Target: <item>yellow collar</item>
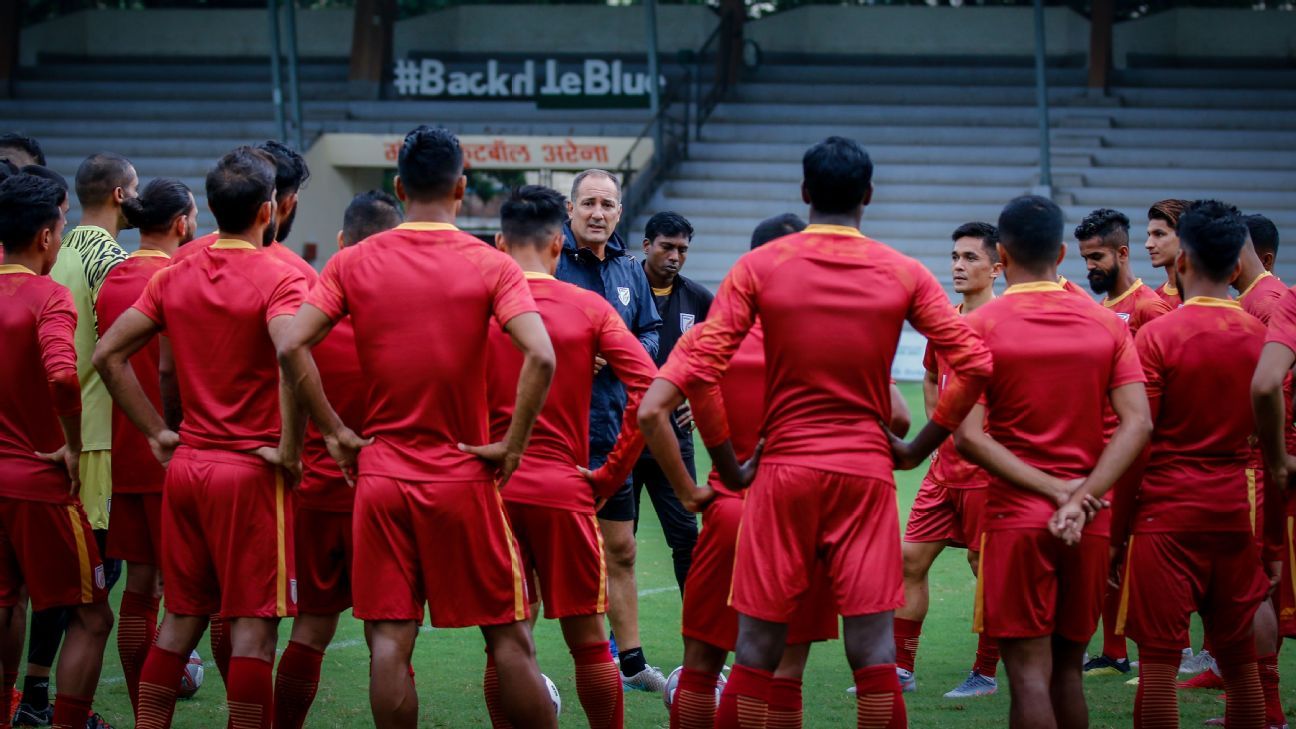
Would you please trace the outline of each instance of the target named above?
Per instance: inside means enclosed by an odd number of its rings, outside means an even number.
[[[1061,291],[1065,290],[1062,284],[1055,281],[1037,281],[1026,283],[1013,285],[1008,287],[1004,292],[1005,295],[1015,294],[1034,293]]]
[[[257,248],[249,242],[243,240],[235,239],[222,238],[215,241],[211,244],[210,248],[215,249],[236,249],[257,250]]]
[[[0,275],[7,274],[25,273],[32,275],[37,275],[34,271],[20,264],[0,264]]]
[[[1114,299],[1106,298],[1102,302],[1105,307],[1113,307],[1128,297],[1135,293],[1138,288],[1144,285],[1141,279],[1135,279],[1132,285],[1123,293]]]
[[[1247,288],[1239,294],[1238,299],[1239,301],[1247,296],[1262,279],[1273,275],[1270,271],[1265,271],[1255,278]]]
[[[556,280],[555,276],[545,273],[529,271],[523,271],[524,277],[529,280]]]
[[[433,222],[406,222],[397,226],[397,230],[432,231],[458,231],[459,229],[454,225],[449,223]]]
[[[150,257],[157,258],[164,258],[168,259],[172,257],[160,250],[148,249],[139,249],[131,253],[127,257],[138,258]]]
[[[1171,296],[1175,296],[1179,295],[1179,291],[1177,287],[1173,286],[1167,281],[1162,287],[1162,291],[1166,294]]]
[[[865,237],[859,230],[850,227],[844,226],[820,224],[813,224],[806,227],[802,232],[810,234],[837,235],[861,238]]]
[[[1234,300],[1200,296],[1195,296],[1184,302],[1183,306],[1202,306],[1241,309],[1240,303]]]

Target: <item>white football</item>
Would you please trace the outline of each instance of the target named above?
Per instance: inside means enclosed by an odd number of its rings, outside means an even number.
[[[672,706],[674,697],[678,688],[679,678],[683,668],[681,665],[672,671],[667,680],[665,688],[662,694],[663,702],[668,710]],[[727,683],[727,678],[723,671],[719,674],[716,692],[716,702],[718,707],[724,689]]]
[[[183,699],[192,698],[203,684],[205,671],[202,658],[197,651],[192,651],[181,678],[181,684],[177,697]]]
[[[554,708],[555,714],[559,715],[561,711],[561,698],[558,690],[554,682],[545,675],[541,674],[546,686]]]

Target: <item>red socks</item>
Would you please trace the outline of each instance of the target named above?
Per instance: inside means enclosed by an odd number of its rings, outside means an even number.
[[[59,693],[56,697],[51,729],[84,729],[87,719],[91,712],[93,697],[75,696]]]
[[[975,663],[972,670],[984,677],[991,678],[996,677],[998,664],[1000,659],[999,648],[997,640],[982,633],[979,637]]]
[[[213,659],[224,682],[228,686],[232,646],[229,639],[227,624],[219,614],[212,614],[209,619],[209,637]]]
[[[624,697],[618,669],[611,656],[609,643],[605,641],[586,645],[571,649],[575,670],[575,678],[578,697],[591,729],[620,729],[624,723]]]
[[[716,705],[715,690],[718,683],[718,675],[686,668],[680,674],[670,713],[670,729],[714,729],[716,722]]]
[[[136,708],[136,729],[165,729],[171,726],[172,719],[181,678],[187,663],[187,656],[164,650],[155,645],[150,650],[141,670]]]
[[[279,729],[301,729],[315,697],[319,685],[323,653],[301,643],[290,641],[281,657],[277,668],[274,687],[275,726]]]
[[[882,664],[858,669],[853,673],[857,692],[857,729],[905,729],[907,725],[907,715],[895,664]]]
[[[1117,623],[1121,596],[1121,590],[1108,587],[1106,591],[1102,609],[1102,620],[1103,640],[1102,655],[1115,660],[1128,659],[1127,645],[1125,637],[1116,635],[1115,631]]]
[[[1179,724],[1179,714],[1177,688],[1178,671],[1181,655],[1179,651],[1159,650],[1139,646],[1140,663],[1139,678],[1135,702],[1133,726],[1137,729],[1162,728],[1177,728]]]
[[[14,687],[17,681],[18,675],[16,671],[4,671],[2,678],[3,683],[0,688],[3,694],[0,698],[0,729],[11,729],[12,718],[17,707],[12,704]]]
[[[229,709],[228,729],[270,729],[274,715],[273,698],[273,668],[271,662],[252,657],[238,656],[230,658],[227,689],[227,702]]]
[[[772,679],[769,696],[766,728],[771,729],[802,729],[802,679],[786,677],[776,677]]]
[[[1265,703],[1266,724],[1270,726],[1280,726],[1287,723],[1282,706],[1279,688],[1279,680],[1278,655],[1274,653],[1259,657],[1257,661],[1260,681]]]
[[[715,729],[766,729],[767,723],[768,704],[772,673],[740,665],[735,665],[731,672],[717,713]]]
[[[1254,643],[1249,637],[1235,644],[1221,646],[1211,645],[1211,652],[1215,655],[1225,687],[1226,696],[1225,725],[1231,729],[1248,729],[1264,727],[1266,714],[1265,699],[1256,662]]]
[[[916,656],[919,644],[922,622],[901,618],[895,618],[893,624],[893,630],[896,653],[896,665],[900,668],[910,672],[914,671]]]
[[[495,662],[493,656],[488,649],[486,666],[483,679],[483,692],[492,727],[496,729],[512,729],[512,725],[506,717],[501,705],[499,681]]]
[[[122,594],[117,622],[117,646],[132,707],[137,706],[140,673],[156,634],[158,609],[158,599],[150,595],[127,591]]]

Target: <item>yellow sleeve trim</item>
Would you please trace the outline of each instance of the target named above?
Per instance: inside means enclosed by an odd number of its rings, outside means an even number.
[[[142,249],[142,248],[129,254],[128,257],[133,258],[143,258],[147,257],[152,258],[163,258],[168,259],[172,257],[160,250],[148,249]]]
[[[1056,281],[1036,281],[1009,286],[1004,293],[1005,295],[1031,293],[1052,292],[1065,290],[1063,284]]]
[[[806,227],[802,232],[809,234],[838,235],[848,236],[862,238],[866,237],[859,230],[846,226],[819,224],[813,224]]]
[[[1110,308],[1115,306],[1136,292],[1136,290],[1144,285],[1141,279],[1135,279],[1131,286],[1123,293],[1114,299],[1105,298],[1102,303],[1106,307]]]
[[[215,249],[240,249],[257,250],[256,246],[247,241],[236,239],[221,238],[212,243],[210,248]]]
[[[20,264],[0,264],[0,275],[5,274],[11,274],[24,273],[33,275],[37,275],[34,271]]]
[[[1247,288],[1239,294],[1238,299],[1240,301],[1246,297],[1255,287],[1261,280],[1267,277],[1271,277],[1273,275],[1270,271],[1265,271],[1255,278]]]
[[[1184,302],[1183,306],[1205,306],[1212,307],[1229,308],[1241,310],[1241,304],[1234,300],[1216,298],[1212,297],[1197,296],[1191,298]]]
[[[523,271],[524,277],[529,280],[556,280],[555,276],[546,273],[530,271]]]
[[[406,222],[398,225],[396,229],[401,230],[428,231],[458,231],[459,229],[454,225],[449,223],[435,222],[426,222],[417,221],[413,222]]]

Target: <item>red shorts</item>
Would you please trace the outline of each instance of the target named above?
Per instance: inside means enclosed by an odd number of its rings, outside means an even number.
[[[995,529],[984,533],[974,619],[975,631],[997,639],[1035,638],[1055,635],[1074,642],[1087,643],[1096,630],[1105,594],[1109,555],[1109,537],[1085,534],[1079,545],[1068,547],[1046,529]]]
[[[891,481],[775,463],[762,465],[748,493],[735,558],[731,605],[742,614],[771,622],[788,623],[809,590],[816,560],[825,560],[840,614],[851,617],[890,611],[903,604],[902,561],[895,489]]]
[[[1240,640],[1251,641],[1252,616],[1267,593],[1269,583],[1250,535],[1243,533],[1140,533],[1131,535],[1122,585],[1121,603],[1116,626],[1117,633],[1125,633],[1141,647],[1176,651],[1189,644],[1190,614],[1198,611],[1210,642],[1221,647]]]
[[[26,584],[33,610],[89,604],[106,601],[105,574],[90,524],[80,503],[59,503],[0,498],[0,606],[12,607],[18,603],[21,589]]]
[[[1276,597],[1277,603],[1280,635],[1287,638],[1296,638],[1296,564],[1296,513],[1293,513],[1296,506],[1296,499],[1288,498],[1284,534],[1284,558],[1280,582]]]
[[[912,507],[904,535],[904,541],[918,543],[949,541],[951,546],[964,547],[974,551],[979,549],[988,488],[957,489],[941,486],[928,479],[924,479]]]
[[[132,564],[159,565],[161,549],[161,518],[162,492],[149,493],[125,493],[114,495],[111,504],[111,516],[105,552],[108,558],[123,560]]]
[[[354,563],[363,567],[353,576],[354,615],[361,620],[422,620],[425,601],[433,626],[447,628],[504,624],[528,619],[528,596],[519,555],[497,487],[491,482],[408,482],[380,476],[361,476],[357,487],[354,522]]]
[[[505,508],[518,545],[527,581],[527,594],[533,597],[539,595],[544,605],[544,616],[550,619],[606,613],[607,606],[607,577],[602,534],[596,514],[506,501]]]
[[[1257,547],[1257,558],[1259,559],[1264,549],[1264,497],[1265,493],[1264,472],[1262,468],[1247,468],[1246,473],[1251,526],[1253,540]]]
[[[311,615],[335,615],[349,609],[352,603],[352,574],[353,534],[352,513],[344,511],[334,511],[308,508],[298,505],[294,519],[298,614]]]
[[[728,605],[732,581],[734,558],[743,512],[743,498],[731,496],[718,496],[706,509],[703,515],[703,527],[696,546],[685,587],[683,603],[682,635],[730,651],[735,649],[738,631],[738,612]],[[821,560],[816,562],[810,588],[789,622],[786,643],[790,645],[837,639],[838,634],[837,609],[826,567]]]
[[[281,470],[252,455],[228,451],[180,448],[168,466],[162,506],[162,570],[164,576],[164,596],[168,611],[181,615],[204,616],[218,612],[227,618],[250,617],[284,617],[296,615],[296,593],[293,544],[293,492],[286,487]]]

